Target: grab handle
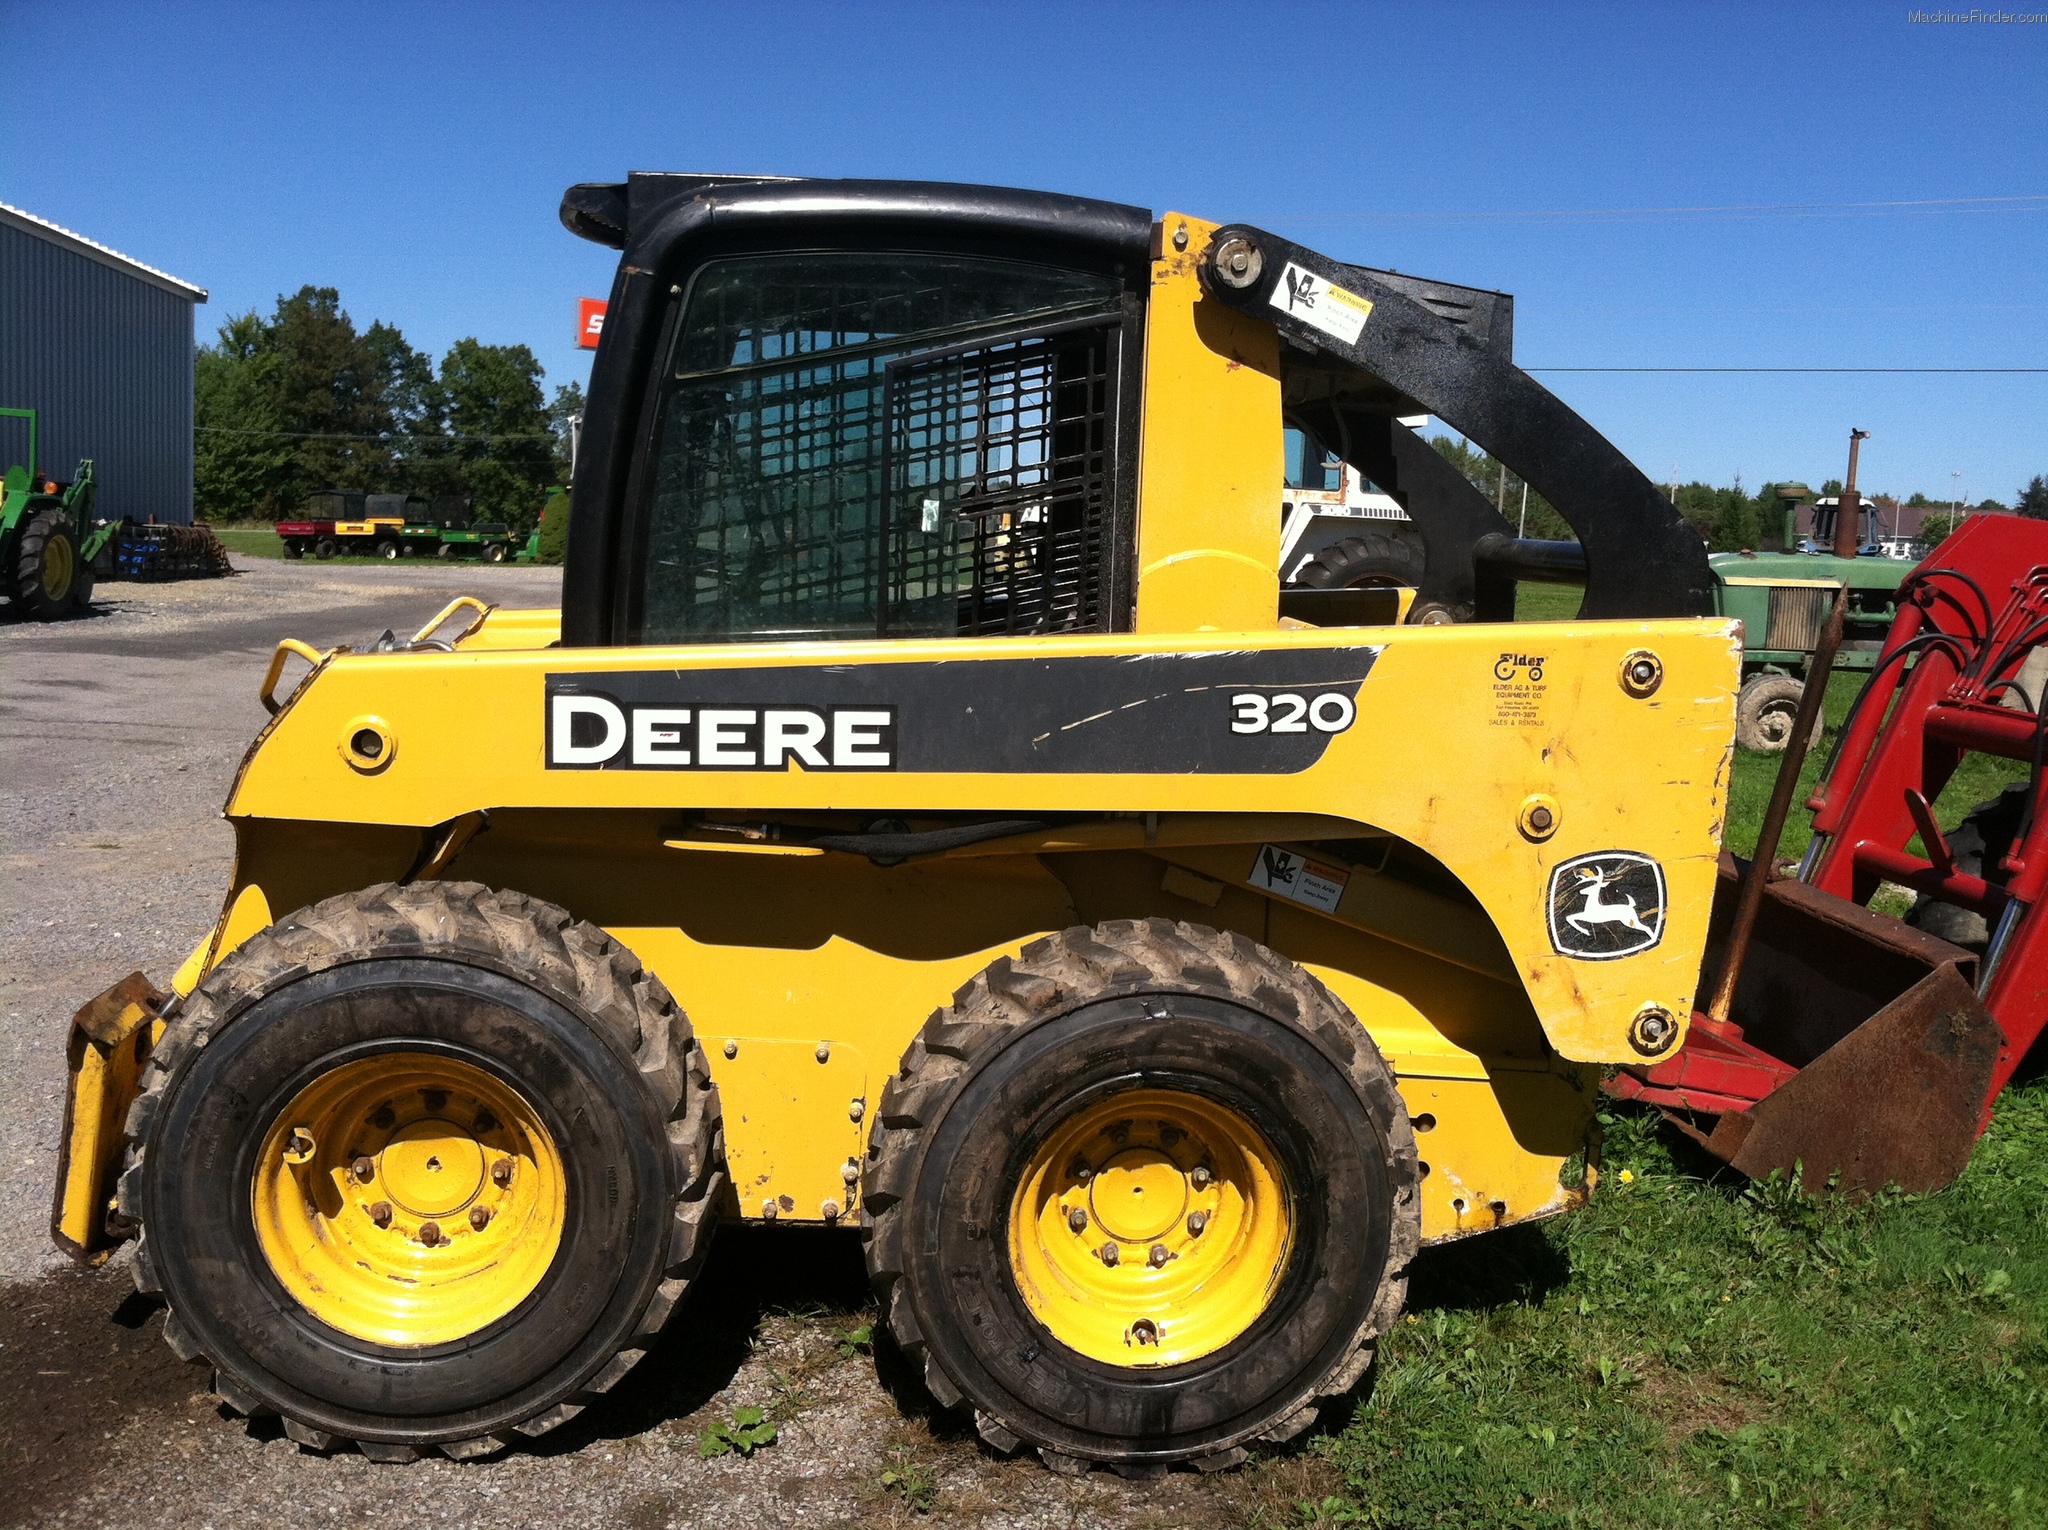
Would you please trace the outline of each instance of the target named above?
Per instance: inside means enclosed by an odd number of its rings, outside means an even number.
[[[488,615],[492,607],[475,596],[463,595],[453,600],[435,617],[417,632],[410,641],[415,644],[424,642],[440,627],[459,611],[466,607],[474,609],[478,614],[477,620],[450,642],[458,642],[475,630]]]
[[[268,712],[274,716],[282,710],[283,704],[274,698],[274,693],[288,658],[295,655],[305,660],[316,669],[332,654],[293,639],[285,639],[280,641],[273,654],[259,693],[260,700]]]

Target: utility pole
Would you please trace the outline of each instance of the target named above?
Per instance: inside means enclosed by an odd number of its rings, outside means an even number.
[[[1522,484],[1520,520],[1518,531],[1518,538],[1526,538],[1526,524],[1529,486],[1525,479]]]
[[[1497,495],[1497,512],[1504,515],[1507,474],[1507,466],[1503,460],[1500,465]]]
[[[1961,489],[1960,485],[1962,475],[1960,470],[1953,470],[1951,475],[1954,482],[1952,493],[1952,514],[1960,514]]]
[[[1675,502],[1678,473],[1678,465],[1675,461],[1671,466],[1671,475],[1668,492],[1669,502],[1675,506]]]

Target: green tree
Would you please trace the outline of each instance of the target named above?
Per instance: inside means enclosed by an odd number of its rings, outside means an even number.
[[[2048,519],[2048,476],[2037,474],[2023,487],[2017,491],[2017,510],[2020,515],[2035,519]]]
[[[294,467],[299,496],[323,487],[379,490],[390,479],[392,412],[386,397],[386,375],[379,356],[370,349],[339,302],[338,289],[308,286],[280,301],[268,327],[268,347],[277,358],[281,411],[298,438]]]
[[[1506,504],[1503,514],[1512,526],[1521,527],[1524,480],[1508,468],[1502,493],[1502,463],[1490,453],[1460,437],[1441,435],[1430,438],[1430,444],[1494,505]],[[1531,487],[1528,491],[1526,533],[1531,539],[1576,540],[1576,533],[1554,507]]]
[[[541,385],[543,369],[528,347],[521,345],[493,346],[467,338],[456,341],[440,364],[439,387],[445,399],[450,458],[458,467],[462,491],[473,497],[476,520],[508,524],[517,535],[533,529],[540,512],[543,490],[556,477],[555,438]]]
[[[557,565],[564,562],[571,509],[571,497],[566,491],[558,491],[547,499],[539,524],[539,541],[536,553],[537,561],[543,564]]]
[[[194,496],[200,515],[219,521],[273,516],[292,486],[295,443],[289,438],[277,380],[278,361],[268,347],[265,323],[253,310],[227,319],[218,329],[216,344],[196,347],[194,365]]]
[[[1960,527],[1966,518],[1965,512],[1937,511],[1923,515],[1919,524],[1918,539],[1931,549],[1951,535]]]

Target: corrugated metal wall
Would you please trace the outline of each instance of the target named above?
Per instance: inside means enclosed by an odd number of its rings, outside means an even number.
[[[188,524],[192,518],[194,302],[0,222],[0,405],[40,410],[40,454],[43,471],[68,480],[80,458],[92,457],[99,486],[95,516]],[[0,419],[0,466],[26,459],[27,422]]]

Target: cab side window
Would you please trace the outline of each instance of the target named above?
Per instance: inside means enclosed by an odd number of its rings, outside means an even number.
[[[728,258],[700,267],[690,284],[662,386],[637,640],[646,644],[1080,631],[1108,625],[1103,575],[1116,475],[1114,414],[1121,349],[1119,285],[1114,278],[1014,262],[932,254],[818,253]]]

